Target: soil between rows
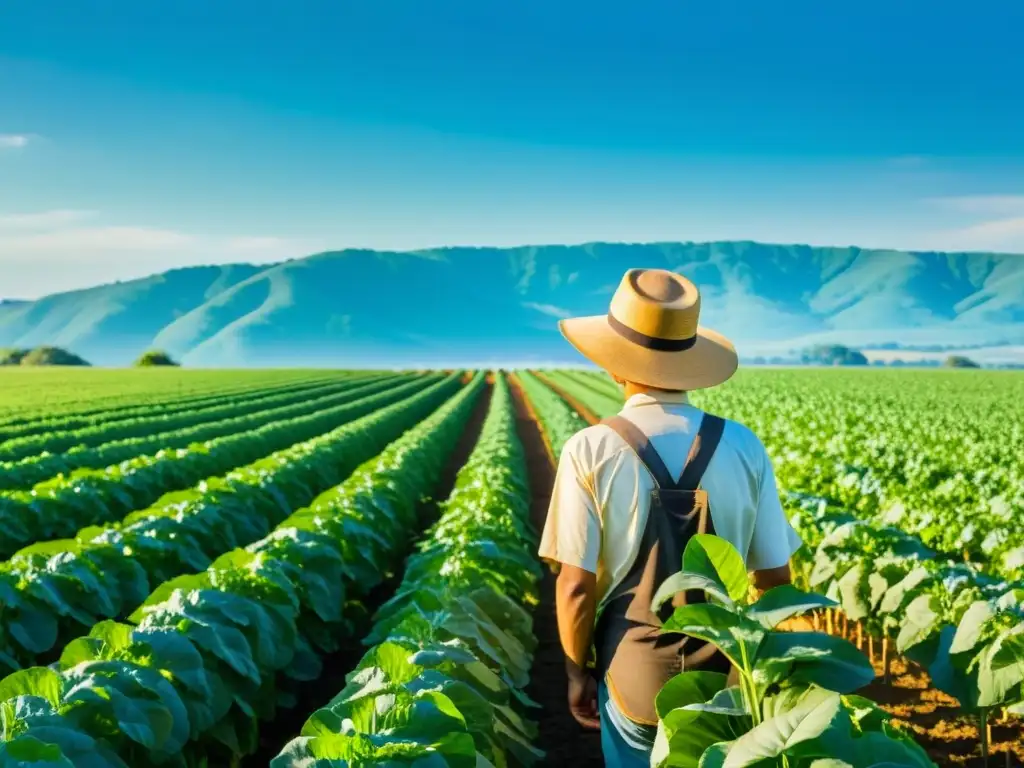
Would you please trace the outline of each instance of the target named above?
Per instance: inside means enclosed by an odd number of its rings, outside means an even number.
[[[361,643],[372,627],[372,613],[395,594],[402,581],[405,558],[412,552],[419,535],[411,535],[408,540],[406,552],[402,553],[395,572],[370,592],[362,601],[366,609],[365,614],[353,632],[346,637],[338,651],[323,658],[323,671],[318,679],[296,687],[298,707],[279,711],[273,722],[260,722],[260,742],[258,750],[242,762],[242,768],[266,768],[270,762],[292,738],[298,736],[305,721],[316,710],[327,705],[344,687],[346,675],[354,669],[368,649]],[[422,531],[431,525],[439,515],[438,504],[450,495],[459,471],[463,468],[476,445],[486,419],[493,389],[493,380],[489,375],[485,387],[479,396],[465,428],[439,479],[437,487],[431,497],[419,506],[417,531]]]
[[[899,657],[892,660],[892,684],[883,683],[881,663],[876,663],[877,680],[858,693],[877,703],[894,717],[895,723],[909,733],[928,753],[930,758],[939,766],[960,766],[964,768],[982,768],[985,764],[981,756],[978,722],[962,715],[957,700],[931,687],[928,674],[915,664]],[[1020,719],[1013,719],[1006,723],[999,722],[999,713],[992,714],[989,768],[1019,768],[1024,765],[1024,729]]]
[[[539,605],[534,614],[534,632],[539,644],[533,662],[530,686],[526,692],[543,707],[536,717],[540,731],[537,746],[547,754],[544,766],[603,766],[599,733],[585,730],[570,716],[567,703],[567,683],[555,612],[555,578],[545,566]],[[554,479],[554,464],[540,427],[515,379],[509,377],[516,410],[518,435],[526,451],[531,498],[531,519],[538,533],[542,530],[547,513]]]

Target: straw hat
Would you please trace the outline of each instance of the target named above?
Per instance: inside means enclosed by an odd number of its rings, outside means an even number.
[[[692,282],[674,272],[658,269],[632,269],[627,271],[613,297],[607,315],[566,319],[559,322],[559,328],[568,341],[587,358],[620,379],[656,388],[674,390],[692,390],[716,386],[728,380],[737,369],[738,359],[734,346],[724,336],[698,325],[700,306],[700,292]]]

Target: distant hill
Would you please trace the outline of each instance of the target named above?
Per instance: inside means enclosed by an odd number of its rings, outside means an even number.
[[[1018,355],[1024,347],[1024,256],[988,253],[927,253],[736,242],[714,242],[442,249],[404,253],[352,250],[324,253],[265,267],[238,265],[179,269],[141,279],[45,297],[33,302],[0,302],[0,347],[63,346],[99,365],[127,365],[149,347],[163,349],[187,366],[358,365],[411,365],[579,362],[580,358],[557,334],[556,319],[565,315],[601,313],[625,269],[640,266],[677,269],[703,289],[703,322],[733,337],[744,356],[785,354],[822,344],[891,348],[1006,349]]]

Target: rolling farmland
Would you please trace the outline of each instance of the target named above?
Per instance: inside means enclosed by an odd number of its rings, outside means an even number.
[[[271,371],[34,371],[0,375],[0,624],[0,767],[270,766],[421,765],[439,766],[600,765],[599,736],[580,731],[567,714],[550,575],[535,556],[556,457],[571,434],[622,407],[618,387],[598,373],[560,370],[501,372]],[[667,686],[658,700],[662,765],[836,767],[1023,764],[1021,716],[1024,712],[1024,450],[1024,377],[986,372],[746,370],[722,388],[694,394],[695,404],[750,426],[768,446],[787,509],[806,543],[796,557],[796,589],[773,590],[756,601],[736,574],[735,554],[713,537],[698,542],[686,577],[712,595],[715,611],[675,613],[674,626],[718,643],[743,671],[735,689],[706,672]]]

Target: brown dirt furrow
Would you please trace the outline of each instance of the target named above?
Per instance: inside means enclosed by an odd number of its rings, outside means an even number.
[[[297,737],[309,714],[324,706],[345,687],[345,676],[354,669],[368,649],[361,642],[370,632],[373,611],[389,599],[401,584],[404,560],[412,551],[418,535],[414,532],[408,539],[406,552],[401,555],[396,571],[360,601],[363,610],[353,611],[354,630],[343,641],[338,651],[323,658],[323,670],[319,679],[298,686],[296,691],[298,707],[279,711],[273,721],[260,723],[260,742],[258,751],[243,761],[242,768],[265,768],[291,738]],[[493,377],[488,377],[484,390],[480,393],[469,420],[454,450],[442,472],[432,496],[420,505],[417,532],[423,530],[435,521],[439,513],[438,504],[449,496],[458,474],[474,449],[486,418],[491,397]]]
[[[938,766],[958,766],[964,768],[981,768],[986,765],[981,756],[978,721],[961,714],[957,701],[932,687],[928,674],[915,664],[897,656],[891,664],[892,684],[887,686],[883,681],[881,664],[876,662],[877,680],[858,693],[876,702],[893,717],[896,725],[911,734]],[[1021,768],[1024,764],[1024,723],[1018,718],[1001,723],[999,712],[992,714],[990,755],[987,768]]]
[[[548,754],[544,764],[549,766],[598,767],[603,765],[599,734],[581,728],[569,714],[567,703],[567,682],[555,611],[555,579],[550,570],[545,568],[541,591],[541,601],[534,615],[534,632],[539,644],[535,654],[528,694],[542,706],[538,719],[540,731],[538,746]],[[531,520],[539,533],[543,528],[553,486],[555,465],[550,448],[540,426],[515,377],[509,377],[516,409],[518,434],[526,450],[531,494]]]

